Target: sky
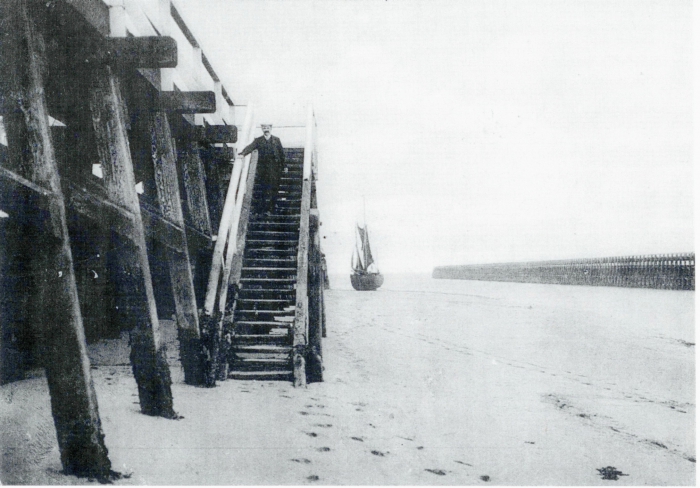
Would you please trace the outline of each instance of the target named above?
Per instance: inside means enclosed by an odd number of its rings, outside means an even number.
[[[293,146],[303,140],[303,129],[285,128],[304,124],[308,105],[313,104],[317,120],[319,165],[318,197],[324,248],[331,273],[350,272],[355,223],[366,221],[376,262],[382,272],[430,272],[435,266],[496,262],[575,258],[693,251],[692,1],[562,1],[262,0],[178,0],[174,2],[236,104],[254,103],[258,122],[271,122],[284,145]]]

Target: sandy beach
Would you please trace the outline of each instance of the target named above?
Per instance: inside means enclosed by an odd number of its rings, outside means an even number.
[[[168,338],[175,407],[183,419],[175,421],[141,415],[128,361],[127,338],[89,345],[100,412],[113,469],[129,476],[114,483],[148,485],[301,485],[305,484],[456,485],[695,485],[694,292],[439,280],[423,275],[389,275],[379,292],[353,292],[347,276],[330,276],[333,289],[326,292],[328,336],[324,341],[325,381],[299,390],[284,382],[227,381],[212,390],[185,386],[179,363],[173,322],[163,321],[164,334]],[[62,475],[45,380],[41,376],[0,387],[0,430],[2,434],[0,478],[3,484],[83,484],[96,482]],[[599,470],[609,466],[620,472],[617,480],[604,480]]]

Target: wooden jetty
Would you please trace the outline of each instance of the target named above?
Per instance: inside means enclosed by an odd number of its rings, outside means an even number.
[[[432,278],[475,280],[598,286],[608,286],[678,290],[695,290],[695,253],[672,254],[628,256],[566,260],[465,265],[461,266],[442,266],[434,269]]]
[[[0,4],[0,113],[6,139],[0,148],[0,383],[18,380],[31,365],[41,365],[46,372],[64,473],[108,479],[112,472],[101,426],[85,340],[117,336],[123,329],[130,332],[131,362],[143,414],[178,418],[158,320],[175,316],[186,384],[209,387],[226,378],[288,379],[298,386],[323,379],[321,337],[325,334],[319,218],[315,192],[317,172],[314,113],[309,109],[305,146],[288,150],[287,170],[276,214],[266,219],[255,214],[255,200],[270,197],[256,192],[257,153],[236,159],[236,144],[242,147],[253,139],[253,107],[248,107],[240,135],[236,127],[237,108],[171,0],[3,0]]]

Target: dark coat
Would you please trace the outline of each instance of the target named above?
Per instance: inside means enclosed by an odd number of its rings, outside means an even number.
[[[247,155],[256,150],[258,151],[258,174],[261,182],[274,185],[279,183],[279,179],[283,171],[285,160],[283,148],[280,140],[278,137],[271,135],[269,141],[263,136],[258,137],[242,151],[242,155]]]

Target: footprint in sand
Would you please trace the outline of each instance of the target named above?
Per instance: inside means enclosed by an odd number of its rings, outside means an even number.
[[[438,475],[443,476],[447,474],[446,471],[445,471],[441,469],[425,469],[425,471]]]
[[[304,458],[293,458],[295,459],[291,459],[291,461],[303,464],[310,464],[311,462],[311,460]]]

